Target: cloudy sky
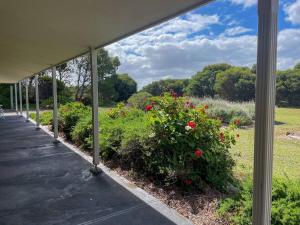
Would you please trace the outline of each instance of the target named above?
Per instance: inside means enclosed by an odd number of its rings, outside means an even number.
[[[138,83],[139,88],[155,80],[170,78],[189,78],[208,64],[224,62],[236,65],[250,66],[255,63],[256,59],[257,21],[257,0],[216,0],[216,1],[169,21],[120,41],[111,45],[106,48],[111,55],[118,56],[121,62],[119,73],[129,73]],[[296,62],[300,61],[300,0],[280,0],[279,23],[278,50],[278,69],[285,69],[293,66]]]

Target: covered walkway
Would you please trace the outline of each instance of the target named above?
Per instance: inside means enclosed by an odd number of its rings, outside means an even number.
[[[62,224],[67,225],[98,225],[103,224],[112,225],[116,224],[129,225],[172,225],[172,222],[121,186],[104,173],[98,176],[93,176],[89,171],[91,165],[80,156],[60,143],[54,145],[53,138],[41,129],[37,130],[35,125],[24,121],[24,117],[14,116],[9,116],[0,121],[0,221],[0,225],[21,225],[25,224],[38,225]]]

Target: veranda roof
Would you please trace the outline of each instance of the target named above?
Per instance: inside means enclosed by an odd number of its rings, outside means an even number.
[[[95,47],[102,47],[137,32],[178,15],[210,1],[211,0],[37,0],[0,0],[0,83],[14,83],[26,77],[83,54],[87,52],[90,46]]]

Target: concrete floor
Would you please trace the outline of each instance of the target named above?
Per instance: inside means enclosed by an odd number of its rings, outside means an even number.
[[[56,145],[52,143],[53,138],[41,130],[36,130],[34,125],[17,116],[10,116],[0,122],[0,225],[52,225],[56,224],[67,225],[117,225],[171,225],[175,224],[149,206],[104,174],[97,177],[91,175],[89,171],[90,164],[78,155],[61,144]]]

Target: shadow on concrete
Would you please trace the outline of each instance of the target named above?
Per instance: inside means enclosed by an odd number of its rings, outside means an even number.
[[[51,225],[55,224],[70,225],[98,225],[102,224],[109,225],[174,225],[171,221],[129,192],[106,175],[94,176],[89,172],[90,164],[65,146],[61,144],[52,144],[53,139],[41,130],[36,130],[34,124],[24,122],[24,118],[17,116],[9,116],[0,122],[0,225]]]

